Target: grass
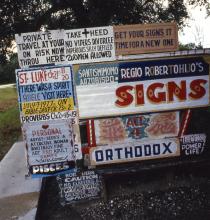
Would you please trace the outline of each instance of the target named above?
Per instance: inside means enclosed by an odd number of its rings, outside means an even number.
[[[16,88],[14,87],[8,87],[6,88],[0,88],[0,160],[1,160],[15,142],[20,139],[21,135],[21,127],[19,118],[19,114],[17,96]]]

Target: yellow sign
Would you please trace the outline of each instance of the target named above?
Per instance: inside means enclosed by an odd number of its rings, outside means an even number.
[[[115,43],[116,55],[122,55],[137,54],[157,52],[175,51],[178,50],[178,29],[176,23],[158,23],[154,24],[146,24],[126,25],[114,26],[114,35]]]
[[[30,115],[36,115],[55,112],[59,112],[71,110],[74,110],[74,104],[73,97],[69,97],[71,98],[60,99],[56,99],[44,101],[32,102],[26,102],[22,103],[22,113],[25,115],[23,116]]]

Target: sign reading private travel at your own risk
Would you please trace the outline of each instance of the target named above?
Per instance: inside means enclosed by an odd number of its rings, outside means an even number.
[[[38,65],[51,64],[59,64],[64,63],[65,59],[64,49],[64,45],[63,30],[49,30],[51,31],[42,32],[44,31],[18,34],[15,35],[15,36],[17,47],[19,64],[21,68],[26,67]]]
[[[59,113],[63,116],[58,119],[66,119],[72,115],[77,116],[71,112],[75,110],[73,82],[72,77],[72,71],[71,66],[55,66],[57,67],[36,68],[32,69],[18,70],[16,72],[19,99],[19,103],[21,115],[21,121],[28,122],[27,117],[34,115],[41,115],[47,119],[54,119],[50,116],[48,118],[45,114]]]
[[[209,64],[204,58],[193,55],[193,57],[181,57],[165,59],[151,60],[138,60],[127,62],[114,62],[106,64],[85,65],[81,65],[75,69],[76,75],[76,87],[78,98],[78,102],[80,109],[80,118],[90,118],[112,116],[124,114],[131,114],[158,111],[170,110],[205,106],[209,106]]]

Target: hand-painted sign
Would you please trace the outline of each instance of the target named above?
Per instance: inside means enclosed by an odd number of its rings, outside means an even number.
[[[46,32],[33,32],[29,33],[17,34],[15,36],[17,47],[19,64],[21,68],[26,67],[38,65],[51,64],[60,64],[64,62],[65,60],[64,42],[63,35],[63,30],[50,30]]]
[[[189,58],[175,58],[157,60],[141,61],[126,62],[92,65],[81,65],[76,69],[75,67],[78,101],[80,112],[80,118],[90,118],[111,116],[149,112],[179,109],[195,107],[208,106],[209,104],[209,65],[203,58],[194,56]]]
[[[77,202],[82,202],[92,200],[90,199],[100,198],[101,196],[102,183],[101,178],[98,174],[93,171],[89,170],[91,171],[86,171],[79,173],[73,173],[62,175],[57,176],[57,181],[59,186],[60,192],[61,203],[62,205],[69,204]]]
[[[128,143],[117,144],[109,145],[94,147],[90,149],[90,164],[95,166],[115,163],[123,163],[136,161],[156,159],[170,157],[178,156],[180,155],[180,151],[179,140],[175,138],[171,138],[169,139],[151,139],[144,141],[135,141]]]
[[[27,151],[28,165],[32,170],[32,174],[37,174],[45,171],[39,168],[40,164],[42,166],[46,165],[48,168],[48,165],[52,164],[68,162],[72,162],[74,165],[75,158],[74,141],[73,132],[72,128],[71,121],[57,120],[56,121],[42,122],[38,122],[30,124],[27,123],[23,124],[23,135],[27,145]],[[52,171],[48,170],[49,171],[45,173],[49,173]]]
[[[206,135],[204,134],[188,134],[190,135],[185,135],[180,138],[181,154],[185,156],[201,155],[204,151],[206,143]]]
[[[21,115],[21,122],[41,121],[55,119],[64,119],[72,118],[76,117],[75,112],[75,101],[71,66],[58,66],[54,67],[38,68],[22,70],[17,70],[16,73],[18,91],[19,99],[19,103]]]
[[[179,112],[168,112],[164,113],[145,114],[137,115],[130,115],[118,117],[111,118],[99,119],[94,120],[94,126],[88,126],[89,129],[93,130],[87,134],[94,136],[89,138],[89,140],[94,139],[96,140],[96,146],[101,145],[119,143],[130,142],[134,140],[155,139],[159,139],[167,137],[174,137],[178,136],[179,130]],[[88,123],[91,125],[93,123]],[[92,146],[92,144],[89,145]]]
[[[100,27],[70,30],[66,30],[64,33],[65,47],[66,58],[66,62],[73,64],[88,63],[95,62],[110,61],[115,60],[115,53],[114,40],[113,27],[109,26],[105,27]]]
[[[126,25],[114,26],[115,45],[116,51],[116,55],[121,55],[138,54],[155,52],[174,51],[178,50],[178,29],[176,23],[159,23],[155,24],[146,24]]]

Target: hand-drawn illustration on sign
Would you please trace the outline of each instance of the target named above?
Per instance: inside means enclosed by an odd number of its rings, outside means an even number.
[[[44,121],[47,120],[63,119],[74,118],[76,117],[75,96],[73,85],[72,69],[70,65],[66,66],[57,66],[53,67],[39,68],[21,69],[16,71],[17,85],[18,89],[20,113],[22,122]]]
[[[182,155],[187,156],[192,156],[199,155],[203,154],[204,151],[206,146],[206,135],[204,134],[188,134],[190,135],[185,135],[180,138],[181,152]]]
[[[115,144],[93,147],[90,150],[90,164],[95,166],[96,165],[102,165],[116,163],[123,163],[136,161],[156,159],[171,157],[180,156],[180,146],[178,138],[169,138],[167,139],[149,139],[145,141],[136,141],[125,143],[120,144]]]
[[[156,52],[174,51],[178,50],[178,29],[176,23],[155,23],[153,24],[144,24],[128,25],[124,25],[114,26],[114,37],[115,41],[116,55],[121,55],[138,54]]]
[[[70,204],[78,202],[82,202],[91,200],[96,198],[100,198],[101,196],[102,184],[102,178],[94,171],[88,170],[90,171],[84,171],[80,173],[69,173],[71,174],[60,175],[56,177],[59,187],[61,204],[63,205]]]
[[[45,171],[39,168],[40,165],[48,165],[52,164],[53,165],[57,163],[66,163],[67,166],[69,161],[74,165],[75,157],[74,142],[72,126],[71,121],[63,120],[55,120],[57,121],[42,122],[38,122],[30,124],[24,123],[22,127],[23,135],[27,145],[27,153],[28,165],[31,170],[32,168],[32,174],[38,174],[43,173],[41,174],[51,173],[52,170]],[[52,173],[56,171],[54,169]]]
[[[76,70],[76,87],[78,98],[78,102],[80,109],[80,119],[101,117],[143,113],[148,112],[154,112],[187,108],[206,106],[209,106],[209,64],[201,57],[194,56],[192,57],[184,57],[165,59],[140,61],[122,62],[105,64],[85,65],[80,65]],[[115,77],[102,80],[101,76],[105,77],[109,75]]]
[[[142,140],[147,139],[159,139],[169,137],[174,137],[178,136],[180,124],[179,115],[179,112],[169,112],[149,114],[134,115],[130,115],[118,117],[101,119],[94,119],[94,127],[88,127],[93,131],[88,133],[94,135],[96,141],[96,145],[100,145],[118,143],[122,143],[140,139]]]
[[[26,67],[34,66],[36,65],[55,64],[59,64],[64,63],[65,59],[64,42],[64,37],[63,30],[50,30],[46,32],[39,31],[41,32],[36,32],[17,34],[15,36],[17,47],[19,64],[21,68]]]
[[[109,26],[105,27],[99,27],[79,29],[67,30],[65,30],[64,34],[65,46],[66,62],[73,64],[86,63],[98,62],[115,60],[115,53],[114,40],[113,27]]]

